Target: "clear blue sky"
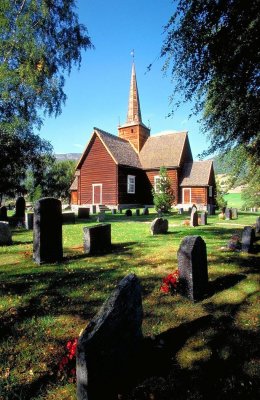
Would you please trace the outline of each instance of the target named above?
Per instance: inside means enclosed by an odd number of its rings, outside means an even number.
[[[199,127],[196,116],[189,119],[190,107],[186,105],[182,105],[172,118],[166,118],[171,110],[169,99],[173,89],[170,74],[166,75],[162,72],[163,60],[159,59],[160,50],[164,39],[163,28],[174,11],[172,0],[78,0],[78,13],[80,22],[87,26],[89,34],[95,49],[84,52],[80,69],[74,68],[71,73],[66,79],[65,91],[67,95],[67,100],[61,115],[56,118],[46,118],[40,132],[40,136],[50,141],[54,148],[55,153],[69,153],[82,152],[92,133],[94,126],[116,135],[119,121],[123,124],[126,119],[132,59],[130,53],[133,48],[135,51],[135,63],[143,123],[151,125],[151,135],[166,130],[189,130],[189,137],[194,158],[203,150],[207,148],[206,137],[199,133]],[[147,73],[147,67],[150,63],[154,63],[151,71]]]

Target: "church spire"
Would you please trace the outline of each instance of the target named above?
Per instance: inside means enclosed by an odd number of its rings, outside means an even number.
[[[127,119],[126,123],[136,122],[137,123],[142,123],[141,111],[139,97],[137,83],[136,77],[135,66],[134,62],[133,61],[132,68],[131,77],[130,88],[128,106]]]

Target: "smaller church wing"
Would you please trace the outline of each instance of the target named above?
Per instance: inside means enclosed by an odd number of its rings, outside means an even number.
[[[142,149],[140,153],[140,159],[143,169],[149,169],[159,168],[162,166],[175,168],[180,166],[183,154],[185,147],[185,143],[187,143],[187,132],[176,132],[178,133],[173,133],[157,135],[152,136],[148,138]]]
[[[195,186],[197,187],[202,186],[207,186],[211,184],[210,179],[212,175],[213,163],[213,162],[209,160],[204,160],[206,161],[195,161],[191,163],[185,163],[183,167],[180,182],[180,186],[190,187]]]

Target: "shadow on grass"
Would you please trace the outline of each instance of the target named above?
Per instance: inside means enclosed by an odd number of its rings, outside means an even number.
[[[207,294],[204,298],[208,298],[212,296],[221,291],[226,290],[234,286],[241,281],[245,279],[246,279],[246,275],[242,274],[229,274],[231,275],[227,275],[216,278],[214,281],[210,281],[208,284],[208,289]]]

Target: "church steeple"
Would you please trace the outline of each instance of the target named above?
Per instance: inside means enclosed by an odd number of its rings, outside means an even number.
[[[136,77],[135,66],[134,62],[133,61],[132,67],[131,78],[129,96],[128,108],[127,119],[126,123],[136,122],[141,123],[142,123],[140,104],[138,90]]]
[[[128,106],[127,119],[125,124],[118,127],[119,137],[128,140],[133,146],[138,153],[139,153],[143,146],[146,141],[150,135],[150,129],[144,125],[142,121],[140,104],[137,83],[135,68],[134,61],[132,65],[130,88]]]

